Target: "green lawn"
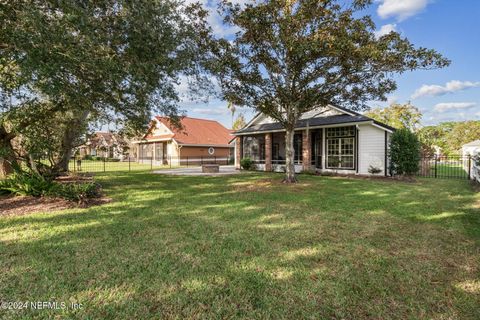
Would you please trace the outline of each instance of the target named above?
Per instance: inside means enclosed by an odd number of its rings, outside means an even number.
[[[473,192],[465,180],[420,179],[417,183],[390,182],[328,177],[302,176],[300,185],[288,186],[280,183],[282,176],[273,174],[252,174],[224,177],[169,177],[142,172],[122,173],[115,172],[98,176],[113,202],[104,206],[0,219],[0,301],[41,301],[78,302],[84,306],[79,310],[0,311],[0,319],[24,318],[139,319],[193,318],[200,319],[262,318],[377,319],[480,319],[480,195]]]
[[[438,164],[437,167],[437,176],[440,177],[445,177],[462,178],[467,179],[468,174],[463,167],[463,165],[458,163],[452,163],[448,164]]]

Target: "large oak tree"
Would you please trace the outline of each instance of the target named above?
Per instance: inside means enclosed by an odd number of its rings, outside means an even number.
[[[345,1],[323,0],[260,0],[242,6],[233,4],[229,1],[224,1],[221,7],[226,23],[238,27],[239,31],[234,38],[221,40],[217,53],[219,62],[217,67],[224,97],[235,104],[252,107],[281,123],[286,131],[286,173],[285,182],[295,182],[293,141],[295,125],[303,112],[331,104],[338,104],[353,110],[367,109],[367,102],[371,100],[385,100],[388,93],[397,89],[391,74],[420,69],[440,68],[448,65],[449,61],[433,50],[416,47],[395,31],[378,38],[375,33],[376,28],[370,16],[362,14],[362,10],[371,4],[370,0],[350,1],[348,6]]]
[[[89,123],[101,120],[112,120],[137,127],[147,123],[152,110],[174,117],[178,115],[176,86],[182,77],[188,77],[196,83],[202,83],[204,53],[207,49],[207,40],[210,36],[210,29],[206,22],[206,13],[198,4],[186,5],[181,1],[171,0],[134,1],[120,0],[107,0],[93,1],[18,0],[0,2],[0,93],[3,98],[0,111],[0,159],[12,160],[12,138],[39,130],[26,130],[34,126],[49,125],[59,138],[55,166],[58,171],[67,170],[73,147]],[[41,119],[54,119],[61,122],[56,125]]]

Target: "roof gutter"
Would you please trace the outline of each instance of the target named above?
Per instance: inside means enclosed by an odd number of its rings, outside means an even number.
[[[232,147],[228,144],[194,144],[190,144],[176,143],[180,146],[195,147],[229,147],[227,148]]]
[[[306,129],[307,127],[311,130],[312,129],[326,128],[333,127],[339,127],[349,125],[364,124],[366,123],[373,124],[373,121],[369,120],[364,120],[362,121],[350,122],[335,124],[328,125],[314,126],[310,126],[298,127],[293,130],[299,130]],[[283,132],[286,130],[284,129],[278,129],[274,130],[264,130],[247,132],[233,133],[236,136],[265,133],[272,132],[272,133],[279,132]],[[381,127],[382,129],[386,130],[385,128]]]

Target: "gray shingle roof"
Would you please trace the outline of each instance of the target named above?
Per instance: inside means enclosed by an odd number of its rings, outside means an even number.
[[[351,115],[344,114],[340,115],[337,115],[325,117],[321,117],[299,120],[296,124],[295,128],[307,128],[307,122],[310,127],[329,125],[341,124],[346,123],[351,123],[368,122],[374,120],[361,114]],[[252,126],[236,131],[235,134],[241,134],[255,132],[264,132],[272,131],[283,130],[283,126],[279,123],[268,123]],[[375,121],[373,121],[377,124],[392,131],[396,129]]]

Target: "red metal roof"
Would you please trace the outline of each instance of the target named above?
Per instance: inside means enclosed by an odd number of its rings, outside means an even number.
[[[226,128],[217,121],[211,120],[187,117],[183,117],[180,122],[183,129],[180,129],[170,123],[169,119],[165,117],[156,116],[156,119],[162,123],[174,133],[173,137],[179,144],[200,145],[228,145],[230,141],[233,137],[230,130]],[[166,136],[146,136],[147,140],[162,138]]]

